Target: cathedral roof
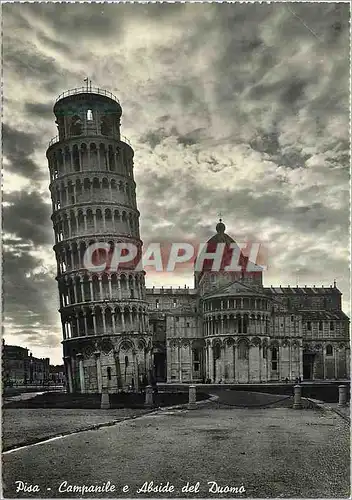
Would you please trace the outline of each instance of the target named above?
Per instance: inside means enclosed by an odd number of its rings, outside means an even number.
[[[343,311],[339,310],[332,310],[334,311],[326,310],[300,310],[300,313],[305,321],[314,320],[312,321],[323,320],[342,320],[349,319],[348,317]]]
[[[335,293],[340,294],[342,293],[335,287],[297,287],[276,287],[270,286],[272,287],[263,287],[263,292],[270,295],[289,295],[293,296],[297,295],[304,296],[311,296],[325,294],[331,294]]]
[[[251,287],[246,284],[237,281],[231,283],[210,292],[202,296],[204,300],[210,298],[232,296],[238,295],[243,296],[251,296],[262,297],[269,298],[262,293],[262,288],[258,288]]]

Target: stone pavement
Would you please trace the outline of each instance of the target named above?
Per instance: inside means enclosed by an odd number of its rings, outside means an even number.
[[[327,403],[323,406],[329,409],[330,408],[337,413],[344,417],[350,421],[351,414],[350,413],[350,407],[349,405],[342,407],[338,406],[338,403]]]
[[[74,409],[12,409],[4,407],[2,411],[2,439],[3,451],[19,446],[32,443],[59,435],[59,434],[72,432],[80,430],[103,423],[107,424],[115,420],[122,420],[128,417],[145,413],[144,409],[130,409],[98,410]]]
[[[85,431],[49,442],[7,453],[3,457],[3,481],[5,498],[51,498],[55,497],[72,498],[160,497],[164,498],[187,497],[210,497],[293,498],[348,498],[350,490],[349,427],[343,419],[334,413],[317,410],[294,410],[290,408],[220,409],[204,407],[193,410],[164,410],[93,431]],[[176,489],[171,493],[136,493],[144,484],[152,481],[156,484],[169,482]],[[98,485],[102,488],[108,480],[117,490],[102,493],[70,491],[70,486]],[[211,487],[244,487],[245,493],[213,493],[209,490],[211,481],[216,482]],[[15,481],[39,486],[40,492],[15,493]],[[199,487],[198,493],[181,492],[188,482]],[[122,492],[125,484],[130,488]]]

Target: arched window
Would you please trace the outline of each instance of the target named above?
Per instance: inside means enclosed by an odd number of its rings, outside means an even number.
[[[80,157],[78,147],[79,146],[75,145],[74,144],[72,152],[72,156],[74,168],[75,171],[80,171]]]
[[[334,330],[334,323],[332,320],[330,323],[330,330]]]
[[[319,331],[323,330],[323,322],[321,321],[319,321]]]
[[[249,351],[248,345],[245,341],[241,341],[238,346],[238,359],[248,359],[248,355]]]
[[[107,374],[108,380],[111,380],[111,367],[107,367]]]
[[[87,112],[87,121],[93,121],[93,113],[91,109],[88,109]]]
[[[332,356],[333,354],[333,350],[332,345],[327,345],[326,348],[326,355],[328,356]]]
[[[215,360],[220,358],[221,356],[221,349],[219,344],[216,344],[214,347],[214,358]]]
[[[73,135],[81,135],[82,133],[82,123],[80,117],[77,115],[76,115],[72,117],[71,121],[70,130],[70,134]]]

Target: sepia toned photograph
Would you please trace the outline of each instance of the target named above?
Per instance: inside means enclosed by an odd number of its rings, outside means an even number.
[[[215,3],[2,2],[2,228],[1,249],[2,323],[1,498],[26,498],[175,498],[350,498],[350,284],[350,4],[346,2]]]

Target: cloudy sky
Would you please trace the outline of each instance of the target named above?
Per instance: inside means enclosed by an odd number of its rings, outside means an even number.
[[[57,133],[52,108],[57,95],[66,90],[82,85],[86,75],[91,78],[93,86],[104,87],[119,97],[123,109],[122,133],[130,139],[134,148],[138,206],[141,213],[141,235],[144,240],[178,240],[185,238],[203,241],[213,234],[219,211],[223,214],[228,233],[239,242],[251,237],[267,245],[269,256],[265,285],[331,285],[335,277],[344,297],[344,310],[349,315],[348,227],[349,223],[349,57],[349,3],[206,4],[3,4],[3,61],[4,83],[3,138],[3,241],[5,336],[6,342],[27,346],[38,356],[49,356],[53,362],[61,362],[61,334],[55,277],[54,240],[50,217],[49,177],[45,153],[49,140]],[[182,275],[151,276],[147,284],[193,285],[193,279],[190,271]]]

